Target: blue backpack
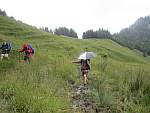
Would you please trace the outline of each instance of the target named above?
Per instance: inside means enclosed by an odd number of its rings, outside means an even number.
[[[35,51],[31,44],[28,44],[28,48],[32,49],[32,54],[36,53],[35,52]]]
[[[8,47],[8,50],[11,50],[11,44],[9,43],[7,43]]]
[[[4,43],[3,41],[2,49],[5,50],[11,50],[11,44],[7,42]]]

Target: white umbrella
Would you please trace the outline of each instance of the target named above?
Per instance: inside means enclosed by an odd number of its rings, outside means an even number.
[[[96,57],[96,54],[93,52],[84,52],[83,54],[82,52],[78,58],[79,59],[90,59]]]

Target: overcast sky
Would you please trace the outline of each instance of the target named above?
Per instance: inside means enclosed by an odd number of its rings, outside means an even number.
[[[150,15],[150,0],[0,0],[0,9],[5,10],[8,16],[12,16],[16,18],[15,19],[23,21],[25,23],[35,26],[39,27],[43,26],[47,26],[53,30],[57,27],[62,26],[62,27],[73,28],[78,34],[81,38],[82,32],[83,32],[89,29],[93,29],[95,30],[99,28],[101,28],[108,29],[111,33],[115,33],[120,31],[123,28],[128,27],[132,24],[140,17]]]

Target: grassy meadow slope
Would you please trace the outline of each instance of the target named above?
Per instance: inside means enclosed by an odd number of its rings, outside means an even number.
[[[150,62],[149,58],[144,58],[140,53],[133,51],[114,42],[110,40],[82,40],[61,36],[57,36],[46,33],[28,25],[22,23],[9,18],[0,16],[0,43],[4,40],[11,41],[13,47],[12,51],[10,55],[10,60],[5,60],[0,63],[0,112],[3,113],[73,113],[72,108],[72,104],[70,101],[71,95],[69,86],[68,81],[74,81],[78,84],[81,84],[81,79],[79,70],[79,66],[70,63],[74,60],[76,60],[80,52],[84,52],[85,48],[96,53],[98,56],[91,61],[92,67],[89,77],[89,86],[90,90],[88,94],[95,102],[98,107],[105,113],[150,113],[150,81]],[[22,62],[23,54],[17,52],[20,47],[21,47],[24,42],[30,42],[35,49],[35,54],[30,64],[26,64]],[[106,55],[108,57],[102,57]]]

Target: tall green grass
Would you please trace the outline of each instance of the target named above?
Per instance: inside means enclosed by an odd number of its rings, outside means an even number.
[[[106,67],[107,60],[103,59],[102,58],[102,62],[100,62],[101,73],[97,74],[97,76],[91,81],[90,86],[92,90],[90,93],[94,99],[95,100],[97,100],[97,106],[103,110],[104,112],[115,113],[149,113],[150,109],[150,100],[149,96],[150,92],[150,81],[149,83],[150,77],[150,72],[146,70],[142,67],[139,64],[139,67],[127,66],[123,66],[119,68],[112,68],[114,69],[110,71],[111,68],[108,66],[111,66],[110,62]],[[105,66],[105,71],[104,69]],[[124,68],[123,70],[121,69]]]
[[[58,61],[54,61],[55,65],[59,65],[60,67],[44,65],[45,64],[40,64],[36,62],[32,61],[32,63],[28,64],[24,64],[24,62],[20,63],[16,66],[14,70],[9,70],[9,71],[5,73],[5,77],[1,78],[1,89],[0,89],[3,96],[1,97],[5,100],[4,101],[8,102],[12,111],[20,113],[42,113],[51,112],[49,113],[63,112],[60,110],[70,110],[69,105],[68,90],[67,83],[66,81],[71,74],[70,75],[69,67],[65,68],[65,64],[63,64],[63,60],[62,62],[57,60]],[[62,65],[64,65],[64,68],[62,71]]]

